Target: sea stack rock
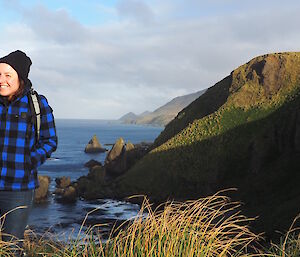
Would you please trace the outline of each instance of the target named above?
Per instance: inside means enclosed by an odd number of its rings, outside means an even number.
[[[57,189],[54,191],[55,197],[56,200],[62,203],[72,203],[76,202],[77,198],[77,193],[75,188],[72,184],[70,178],[71,177],[67,177],[63,176],[65,177],[57,178],[55,180]]]
[[[134,149],[135,147],[129,140],[126,144],[126,151],[130,151]]]
[[[102,147],[96,135],[94,135],[87,145],[84,151],[86,152],[84,153],[94,153],[105,152],[106,150],[106,149]]]
[[[105,167],[107,175],[116,176],[120,175],[126,171],[126,150],[125,143],[123,139],[124,138],[119,138],[113,146],[112,148],[107,155],[105,162]]]
[[[39,183],[39,187],[35,190],[35,194],[34,201],[36,203],[41,203],[46,201],[47,200],[48,192],[49,185],[51,180],[50,177],[46,176],[43,176],[39,175],[38,177]]]
[[[95,166],[102,166],[101,162],[99,162],[93,159],[91,159],[91,160],[85,163],[84,166],[90,169],[94,167]]]
[[[123,139],[123,138],[120,137],[115,143],[112,148],[108,153],[106,158],[105,163],[108,163],[115,160],[119,157],[120,157],[123,152],[124,152],[125,148],[125,143]]]
[[[61,188],[64,189],[71,185],[71,181],[70,177],[65,177],[64,175],[63,177],[57,178],[55,179],[56,185],[57,188]]]
[[[74,186],[70,185],[69,187],[65,188],[63,194],[62,194],[60,199],[59,200],[60,202],[65,203],[72,203],[76,202],[77,198],[77,194],[76,190]]]

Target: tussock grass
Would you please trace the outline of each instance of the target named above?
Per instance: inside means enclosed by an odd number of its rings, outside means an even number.
[[[0,255],[1,257],[10,256],[14,256],[14,253],[17,251],[22,251],[22,249],[20,246],[21,242],[22,243],[19,239],[7,234],[3,232],[3,226],[7,215],[12,212],[18,209],[28,208],[26,207],[28,206],[19,206],[3,214],[0,218]],[[10,240],[8,241],[4,241],[3,242],[2,237],[10,237]]]
[[[89,227],[84,234],[78,233],[77,239],[59,243],[57,239],[46,236],[38,238],[33,232],[25,239],[24,246],[27,256],[51,256],[82,257],[99,256],[103,257],[118,256],[149,256],[153,257],[168,256],[180,256],[184,257],[193,256],[270,256],[278,257],[299,256],[300,237],[295,234],[296,230],[292,227],[280,245],[273,244],[270,250],[259,251],[257,242],[261,239],[261,235],[256,235],[249,230],[249,224],[253,219],[247,218],[240,213],[240,203],[231,201],[227,196],[218,193],[212,196],[191,201],[181,202],[168,202],[154,209],[145,197],[140,212],[137,216],[118,227],[113,228],[108,239],[104,241],[100,231],[105,224]],[[0,241],[0,256],[13,256],[9,244],[16,244],[16,242],[4,242]],[[87,215],[82,225],[83,230]]]
[[[182,203],[170,202],[165,204],[159,208],[152,212],[148,200],[144,201],[143,207],[148,213],[147,217],[143,219],[142,215],[137,216],[126,230],[120,230],[116,237],[110,240],[111,247],[106,247],[106,256],[236,256],[240,255],[248,249],[252,242],[256,241],[259,237],[255,234],[251,233],[247,226],[250,220],[238,213],[239,203],[230,202],[229,198],[217,194],[213,196],[193,201],[189,201]]]
[[[279,257],[299,257],[300,255],[300,232],[299,234],[300,229],[299,227],[293,228],[296,223],[300,218],[300,213],[294,220],[291,226],[288,231],[285,235],[281,237],[279,244],[276,244],[271,242],[271,246],[270,248],[264,256]]]

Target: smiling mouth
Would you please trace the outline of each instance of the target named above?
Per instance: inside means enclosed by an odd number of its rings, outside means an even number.
[[[7,85],[1,85],[0,88],[7,88],[9,86]]]

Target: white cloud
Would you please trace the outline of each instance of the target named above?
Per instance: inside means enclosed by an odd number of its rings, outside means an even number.
[[[256,8],[258,1],[245,1],[247,8],[242,6],[239,1],[186,1],[150,1],[122,0],[115,8],[98,6],[100,10],[110,13],[115,18],[118,14],[121,18],[97,25],[87,26],[70,16],[66,9],[51,10],[42,5],[26,8],[14,0],[14,7],[22,16],[21,22],[7,23],[1,32],[6,36],[0,37],[1,56],[16,49],[22,49],[32,58],[33,64],[30,76],[36,89],[48,97],[57,117],[74,118],[117,118],[130,111],[140,113],[146,110],[153,110],[179,95],[194,92],[211,86],[229,74],[233,69],[260,54],[283,51],[296,51],[300,49],[299,16],[300,3],[295,2],[294,8],[290,8],[290,1],[285,1],[285,6],[281,8],[276,1],[267,8],[262,4],[260,9]],[[231,9],[222,13],[220,9],[226,7],[227,2]]]
[[[149,24],[153,22],[154,22],[155,18],[153,11],[150,6],[146,3],[142,1],[136,0],[121,0],[117,5],[117,10],[121,18],[128,18],[141,23],[144,24]]]
[[[68,15],[67,11],[63,9],[59,9],[54,12],[49,10],[45,6],[41,5],[37,5],[32,9],[24,9],[23,16],[24,14],[24,20],[32,29],[39,38],[39,40],[61,44],[63,45],[84,43],[87,39],[88,33],[84,27],[77,21],[73,19]]]

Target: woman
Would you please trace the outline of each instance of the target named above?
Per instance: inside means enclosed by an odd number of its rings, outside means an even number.
[[[41,117],[40,134],[38,141],[36,143],[36,129],[32,122],[34,113],[32,113],[29,102],[31,83],[28,76],[32,62],[30,58],[23,52],[18,50],[0,58],[0,173],[0,216],[6,215],[1,228],[2,240],[6,241],[13,237],[22,239],[30,210],[33,203],[34,189],[38,187],[37,168],[56,150],[57,144],[57,140],[54,119],[51,108],[44,96],[39,96],[39,101]],[[19,206],[26,206],[26,208],[20,208],[14,209]]]

